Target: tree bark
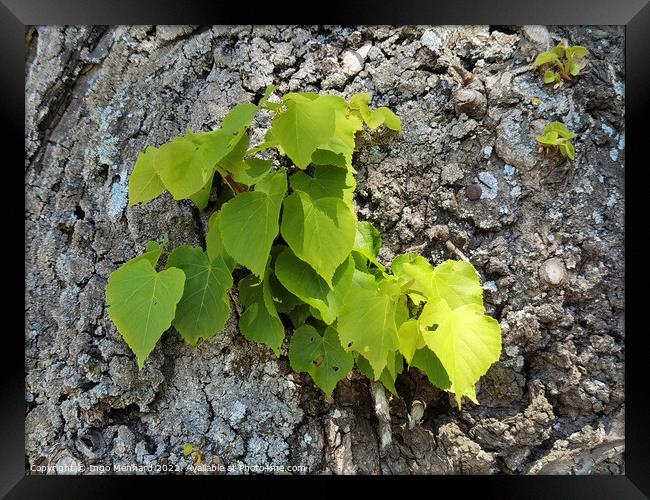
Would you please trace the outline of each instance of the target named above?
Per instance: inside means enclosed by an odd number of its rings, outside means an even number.
[[[520,72],[551,38],[544,28],[514,28],[507,34],[484,27],[222,27],[170,26],[32,27],[27,32],[26,91],[26,443],[28,464],[72,464],[120,466],[169,464],[187,473],[198,459],[232,473],[247,473],[254,466],[303,466],[310,473],[623,473],[624,343],[623,317],[624,117],[624,33],[622,27],[556,27],[550,31],[555,44],[561,37],[589,48],[589,69],[557,92],[543,84],[540,72]],[[400,375],[396,384],[401,398],[389,397],[390,420],[376,414],[369,381],[356,374],[341,382],[328,402],[307,376],[290,371],[286,343],[279,359],[266,347],[249,343],[238,333],[236,308],[224,332],[192,349],[170,329],[141,370],[106,314],[104,291],[109,273],[144,249],[145,242],[169,235],[170,245],[201,244],[210,211],[199,215],[189,202],[176,202],[167,194],[144,206],[127,208],[127,185],[138,151],[162,144],[186,130],[211,130],[237,102],[255,101],[271,82],[288,91],[372,92],[374,106],[387,105],[402,117],[404,134],[398,138],[383,130],[359,135],[354,163],[358,173],[357,214],[379,227],[385,244],[380,257],[387,265],[398,252],[412,246],[433,263],[464,255],[480,270],[487,310],[502,323],[503,355],[479,383],[478,406],[465,401],[460,412],[448,394],[432,387],[417,369]],[[537,153],[534,132],[557,118],[577,132],[575,162]],[[460,63],[478,79],[488,110],[472,119],[455,108],[452,93],[463,85],[449,67]],[[566,270],[566,280],[557,287],[541,279],[540,265],[557,256]],[[252,143],[260,142],[270,120],[262,115],[255,123]],[[413,400],[426,408],[415,426],[409,421]],[[464,189],[475,182],[481,186],[480,200],[468,200]],[[184,442],[200,451],[183,456]],[[451,247],[435,235],[447,234]]]

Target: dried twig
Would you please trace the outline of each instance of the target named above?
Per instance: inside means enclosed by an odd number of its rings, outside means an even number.
[[[468,258],[450,241],[448,240],[446,243],[446,247],[459,258],[464,261],[469,263],[470,262]]]
[[[429,243],[430,242],[424,242],[424,243],[417,245],[412,246],[405,249],[405,253],[418,252],[424,250]]]
[[[391,420],[390,419],[389,406],[384,387],[381,382],[371,381],[371,394],[373,399],[375,411],[379,422],[379,427],[380,447],[382,450],[392,442]]]

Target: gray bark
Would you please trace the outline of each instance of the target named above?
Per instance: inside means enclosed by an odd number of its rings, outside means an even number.
[[[624,217],[624,34],[622,27],[515,27],[507,34],[487,27],[268,27],[121,26],[115,27],[34,27],[27,31],[26,92],[26,353],[27,373],[26,446],[29,465],[123,465],[170,464],[186,471],[199,455],[182,456],[186,441],[199,449],[206,464],[238,467],[261,465],[305,465],[311,473],[623,473],[624,343],[623,223]],[[358,215],[379,227],[385,243],[380,257],[387,265],[395,255],[412,246],[434,263],[463,254],[477,267],[484,284],[487,310],[503,325],[503,355],[479,383],[479,406],[466,401],[460,412],[449,395],[434,388],[414,369],[396,381],[402,398],[389,397],[390,422],[378,421],[369,382],[356,374],[340,383],[331,400],[326,400],[306,375],[290,371],[285,348],[278,359],[265,347],[247,342],[238,332],[235,312],[224,332],[192,349],[173,330],[165,334],[141,372],[106,313],[103,292],[110,272],[143,250],[146,241],[168,235],[172,246],[201,243],[209,214],[198,215],[189,202],[176,202],[167,194],[145,206],[127,208],[127,183],[138,152],[176,137],[186,129],[209,130],[238,102],[254,100],[273,81],[281,91],[372,92],[374,106],[387,105],[402,117],[404,133],[399,139],[385,132],[363,133],[358,140]],[[542,84],[539,72],[525,71],[536,53],[565,37],[590,49],[590,68],[573,83],[555,91]],[[557,118],[577,132],[575,162],[537,153],[533,133]],[[478,77],[466,93],[456,93],[462,86],[452,64],[462,64]],[[479,201],[468,200],[464,189],[477,181],[483,190]],[[256,121],[253,142],[260,140],[269,118]],[[393,439],[381,448],[387,424]],[[413,401],[426,409],[414,419]],[[476,91],[486,99],[471,106]]]

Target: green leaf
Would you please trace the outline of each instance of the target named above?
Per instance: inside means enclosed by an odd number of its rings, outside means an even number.
[[[332,198],[324,198],[314,199],[303,191],[295,191],[284,200],[283,204],[284,208],[281,225],[281,234],[296,256],[310,265],[324,278],[328,285],[331,285],[333,275],[340,264],[344,262],[351,252],[354,243],[356,228],[356,217],[348,205],[340,199]]]
[[[351,167],[351,159],[348,163],[347,150],[340,153],[325,149],[316,149],[312,155],[312,165],[331,166],[347,170],[351,173],[355,173]]]
[[[403,297],[404,285],[404,281],[395,276],[386,275],[382,275],[377,277],[377,287],[379,292],[390,297],[395,300],[397,300]],[[400,326],[397,323],[397,317],[396,320],[396,326]]]
[[[258,104],[259,107],[267,108],[273,110],[277,110],[280,106],[279,104],[270,102],[269,99],[272,94],[278,87],[272,84],[269,84],[266,88],[264,93]]]
[[[155,147],[148,146],[145,151],[138,154],[134,169],[129,180],[128,192],[129,194],[129,207],[140,203],[146,203],[157,197],[164,192],[165,187],[154,169],[154,159],[158,151]]]
[[[232,176],[235,181],[250,187],[258,182],[269,174],[272,164],[271,160],[256,158],[248,158],[243,161],[232,169]]]
[[[570,160],[574,160],[575,158],[575,149],[573,145],[569,140],[565,144],[566,150],[566,154]]]
[[[402,131],[401,119],[392,111],[386,107],[381,107],[373,111],[369,106],[372,96],[368,93],[360,93],[352,96],[350,103],[350,109],[357,112],[369,128],[373,130],[384,124],[388,128],[400,132]]]
[[[399,350],[410,365],[414,355],[417,350],[423,348],[425,344],[421,334],[419,324],[416,319],[410,319],[401,324],[398,331]]]
[[[426,374],[428,379],[432,384],[441,389],[447,391],[451,389],[451,383],[445,369],[435,353],[425,346],[423,348],[416,350],[409,365],[422,371]],[[474,395],[474,398],[469,397],[474,401],[476,398]]]
[[[309,325],[304,325],[297,329],[292,336],[289,349],[289,358],[292,369],[298,372],[306,372],[310,374],[316,385],[324,391],[330,397],[337,383],[348,375],[354,364],[352,355],[342,349],[336,330],[330,327],[326,328],[322,337],[316,329]]]
[[[358,221],[353,250],[360,254],[382,271],[385,271],[385,267],[377,261],[377,257],[382,241],[380,232],[375,228],[373,224],[367,221]]]
[[[401,120],[393,111],[386,107],[380,107],[374,112],[379,114],[381,117],[385,126],[390,129],[402,133],[402,127]]]
[[[159,259],[168,243],[167,237],[162,243],[158,243],[154,241],[150,241],[146,244],[145,251],[142,255],[136,257],[130,260],[129,263],[133,263],[141,260],[145,260],[149,261],[154,269],[157,265]]]
[[[570,53],[572,58],[582,58],[588,55],[588,49],[583,46],[576,45],[566,49],[567,54],[569,54]]]
[[[354,271],[353,259],[349,258],[336,270],[332,280],[332,288],[306,263],[299,259],[289,248],[285,248],[278,256],[275,263],[275,273],[281,284],[290,292],[304,302],[318,310],[324,322],[330,324],[335,320],[341,307],[346,294],[350,288]]]
[[[297,307],[305,303],[286,289],[278,279],[274,273],[270,273],[268,278],[275,307],[278,313],[289,314]]]
[[[552,83],[560,79],[560,75],[558,75],[555,71],[549,70],[547,70],[544,74],[543,79],[544,83]]]
[[[385,369],[390,375],[393,383],[399,374],[403,373],[403,356],[397,351],[391,351],[388,355],[387,361],[387,365]]]
[[[251,103],[238,103],[224,118],[219,128],[232,136],[237,136],[245,129],[249,127],[258,110],[258,106]]]
[[[235,171],[237,169],[241,169],[241,164],[247,152],[248,147],[250,143],[249,138],[247,134],[242,134],[230,152],[223,157],[218,163],[218,165],[221,171],[230,173]]]
[[[245,133],[244,128],[237,133],[232,132],[222,129],[218,129],[210,132],[204,132],[189,134],[192,141],[198,148],[197,153],[210,168],[212,169],[237,146]]]
[[[258,108],[254,105],[249,103],[241,103],[234,107],[223,120],[220,128],[216,131],[193,133],[188,130],[185,135],[163,145],[159,149],[154,161],[154,170],[175,199],[192,198],[199,207],[203,206],[207,203],[204,192],[198,191],[209,189],[216,165],[220,162],[239,145],[247,139],[245,131],[253,119]]]
[[[368,108],[371,101],[371,94],[367,92],[363,92],[352,95],[349,101],[349,109],[359,111],[364,107]]]
[[[206,252],[209,260],[211,261],[218,257],[222,259],[231,273],[236,266],[234,259],[227,253],[224,247],[219,227],[221,211],[216,211],[210,217],[208,225],[208,231],[206,235]]]
[[[447,260],[433,268],[422,256],[407,253],[396,257],[391,265],[394,275],[412,283],[409,288],[409,295],[416,305],[426,298],[430,301],[440,298],[446,299],[452,308],[467,304],[482,304],[482,288],[476,271],[470,263],[463,261]]]
[[[214,173],[213,172],[204,186],[200,190],[189,197],[194,203],[201,212],[207,207],[212,190],[213,185]]]
[[[352,171],[352,158],[355,147],[355,134],[364,127],[362,120],[355,116],[348,113],[347,106],[341,98],[340,102],[335,100],[335,104],[341,105],[335,110],[335,128],[334,135],[329,139],[328,143],[320,146],[318,150],[326,150],[344,158],[344,163],[332,163],[335,165]],[[325,96],[329,98],[335,96]]]
[[[544,64],[553,63],[559,60],[559,55],[553,52],[541,52],[536,58],[533,64],[534,67],[538,67]]]
[[[235,261],[251,270],[257,277],[263,275],[273,242],[278,233],[278,222],[282,200],[287,189],[287,180],[285,171],[279,171],[269,175],[256,184],[255,191],[241,193],[223,205],[218,226],[221,232],[222,243],[226,251]]]
[[[496,320],[484,314],[482,304],[469,304],[451,309],[444,297],[425,304],[419,319],[425,343],[437,356],[449,377],[452,386],[450,390],[455,393],[457,402],[460,409],[462,396],[474,393],[476,383],[494,362],[498,361],[501,353],[501,332],[499,324]]]
[[[314,200],[326,197],[332,197],[341,199],[346,202],[349,206],[352,206],[353,195],[356,184],[352,173],[342,169],[329,166],[318,166],[314,168],[314,174],[311,176],[304,172],[297,172],[290,177],[289,181],[293,190],[299,190],[305,192]]]
[[[316,165],[332,165],[352,171],[352,155],[355,148],[355,133],[363,128],[363,120],[349,113],[348,105],[341,97],[330,95],[324,95],[319,98],[319,102],[324,106],[329,107],[334,114],[334,125],[333,132],[327,140],[319,144],[312,154],[311,162]],[[293,99],[308,102],[315,99],[316,94],[307,97],[303,94],[288,94]]]
[[[311,307],[307,304],[301,304],[292,309],[289,313],[286,313],[295,329],[305,324],[308,319],[312,316],[311,311]]]
[[[434,295],[433,274],[433,268],[427,260],[417,254],[406,253],[396,257],[391,264],[391,268],[394,275],[408,282],[412,282],[409,288],[409,296],[413,302],[417,305]]]
[[[541,144],[555,146],[559,144],[560,142],[557,136],[557,134],[554,135],[556,136],[548,135],[540,136],[536,136],[536,140]]]
[[[190,137],[186,135],[162,145],[154,159],[154,168],[164,185],[176,200],[185,199],[201,190],[213,175],[213,165],[208,162],[202,153],[200,148]]]
[[[482,305],[483,292],[478,275],[473,265],[468,262],[452,260],[446,260],[434,268],[433,275],[433,283],[434,293],[430,296],[430,300],[434,300],[438,298],[444,298],[452,309],[462,305],[471,304]]]
[[[399,397],[394,384],[398,373],[402,373],[403,367],[402,356],[395,352],[391,351],[388,355],[386,368],[383,369],[381,374],[378,379],[384,386],[388,390],[396,397]],[[368,378],[374,380],[375,378],[373,370],[368,360],[361,355],[357,355],[356,364],[360,371]]]
[[[369,105],[371,101],[371,94],[363,92],[353,95],[350,100],[350,108],[355,114],[355,111],[358,115],[369,128],[375,129],[382,124],[382,118],[379,114],[373,113]]]
[[[241,332],[248,340],[262,343],[270,347],[277,357],[279,355],[281,346],[285,336],[285,331],[276,309],[268,279],[271,268],[267,267],[263,282],[258,281],[254,275],[248,275],[239,282],[239,297],[245,308],[239,322]]]
[[[363,288],[368,290],[377,291],[378,289],[377,282],[375,276],[365,271],[360,270],[356,267],[353,276],[353,281],[352,279],[353,288]]]
[[[109,316],[128,345],[136,355],[139,368],[143,367],[145,361],[164,332],[170,327],[176,311],[176,307],[183,294],[185,275],[181,269],[172,268],[157,273],[149,259],[127,262],[110,275],[106,289],[106,296]]]
[[[374,371],[375,379],[379,378],[387,362],[388,352],[397,350],[399,346],[395,316],[397,301],[377,291],[364,288],[352,288],[346,296],[339,314],[337,329],[344,349],[356,351],[369,361]]]
[[[569,139],[576,137],[576,134],[568,129],[564,124],[560,122],[555,121],[550,123],[545,126],[544,132],[547,136],[553,133],[557,134],[561,137]]]
[[[410,319],[410,313],[408,305],[408,301],[407,296],[400,293],[398,297],[395,316],[396,326],[399,330],[404,323]],[[386,279],[383,276],[382,279]]]
[[[551,51],[553,53],[559,58],[561,58],[565,56],[565,47],[566,47],[563,42],[559,42]]]
[[[230,174],[235,181],[246,185],[251,186],[258,182],[269,173],[272,165],[271,161],[257,158],[244,158],[251,152],[247,150],[249,143],[249,139],[247,134],[243,134],[238,142],[229,154],[220,160],[218,166],[223,176]]]
[[[287,110],[274,116],[270,133],[297,167],[304,169],[309,165],[313,152],[320,146],[327,143],[334,133],[335,119],[335,112],[324,95],[311,100],[303,96],[298,99],[287,93],[284,97]]]
[[[280,149],[280,147],[276,141],[272,139],[271,134],[271,130],[269,130],[266,135],[266,140],[261,144],[247,151],[247,156],[249,156],[257,153],[274,147]]]
[[[228,292],[233,283],[229,268],[225,264],[220,255],[211,260],[200,248],[184,245],[175,249],[169,256],[167,263],[168,268],[180,268],[185,274],[186,278],[183,296],[178,304],[173,324],[185,341],[196,347],[199,338],[208,339],[223,329],[230,314],[230,301]]]
[[[568,69],[569,73],[573,76],[578,76],[581,70],[581,66],[578,62],[572,61],[570,61],[568,65]]]
[[[307,91],[309,92],[293,92],[285,94],[283,98],[284,101],[289,101],[289,100],[297,102],[306,102],[313,101],[319,98],[319,94],[316,92]]]

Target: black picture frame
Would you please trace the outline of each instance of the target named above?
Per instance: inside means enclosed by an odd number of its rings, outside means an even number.
[[[452,1],[371,2],[367,0],[355,2],[328,2],[320,7],[301,10],[292,4],[266,3],[257,7],[213,2],[87,0],[0,0],[0,87],[2,123],[6,125],[4,152],[12,153],[4,169],[18,175],[24,140],[25,27],[30,25],[51,24],[274,24],[483,24],[518,25],[522,24],[569,25],[617,24],[626,26],[626,210],[625,265],[631,269],[643,269],[643,264],[630,251],[634,233],[629,224],[638,219],[642,225],[644,211],[635,207],[634,187],[643,188],[647,161],[641,163],[644,130],[650,97],[650,5],[647,0],[583,0],[579,1],[545,0],[518,1],[514,0]],[[402,478],[400,489],[406,494],[412,480],[424,487],[422,494],[442,494],[441,486],[452,488],[457,493],[475,489],[482,498],[563,499],[633,499],[650,498],[650,433],[646,425],[649,414],[646,404],[649,395],[646,368],[648,354],[644,346],[645,328],[632,326],[639,316],[634,305],[645,298],[644,294],[627,293],[626,298],[626,369],[625,476],[467,476]],[[24,443],[25,399],[24,339],[17,328],[6,328],[2,345],[0,427],[0,493],[8,498],[114,498],[117,491],[136,482],[152,485],[153,479],[128,476],[26,476]],[[292,484],[305,489],[305,481],[322,481],[323,477],[276,476],[265,478],[284,488]],[[5,279],[14,279],[4,289],[25,281],[19,266],[6,266]],[[389,478],[379,477],[366,482],[372,489],[385,490]],[[249,495],[250,478],[220,478],[216,481],[236,481]],[[332,478],[337,487],[348,487],[356,478]],[[332,490],[310,487],[310,497]],[[154,481],[168,489],[169,479]],[[6,181],[6,191],[20,192]],[[8,307],[6,317],[19,308],[20,304],[14,309]],[[626,272],[626,289],[631,279]]]

